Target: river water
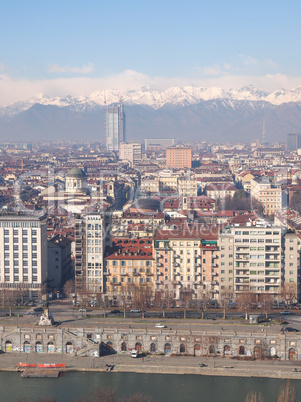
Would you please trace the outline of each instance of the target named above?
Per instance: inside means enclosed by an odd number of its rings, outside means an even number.
[[[127,396],[136,392],[141,392],[153,397],[154,402],[179,401],[188,402],[192,401],[217,402],[244,402],[247,394],[252,390],[261,391],[265,402],[277,401],[277,393],[286,380],[262,378],[249,378],[189,375],[136,374],[130,373],[105,373],[87,372],[65,373],[61,378],[41,378],[37,379],[21,378],[19,373],[0,372],[0,402],[25,400],[27,397],[31,402],[44,397],[51,397],[59,401],[71,401],[81,398],[86,398],[89,393],[100,388],[115,388],[119,396]],[[297,390],[297,401],[301,401],[301,380],[291,380]]]

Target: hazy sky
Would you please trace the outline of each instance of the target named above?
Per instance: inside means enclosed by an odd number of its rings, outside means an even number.
[[[147,85],[154,89],[160,90],[173,86],[195,85],[202,86],[218,86],[225,89],[241,87],[250,83],[260,88],[272,91],[281,88],[289,89],[301,85],[300,17],[301,1],[255,0],[212,0],[208,1],[180,0],[85,0],[0,0],[0,105],[43,93],[50,96],[83,95],[101,89],[116,88],[122,90]]]

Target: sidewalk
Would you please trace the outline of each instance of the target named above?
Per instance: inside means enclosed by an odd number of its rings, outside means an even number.
[[[301,379],[301,372],[295,372],[294,369],[301,370],[301,363],[297,361],[262,361],[258,360],[254,361],[240,361],[232,359],[224,358],[186,357],[182,356],[148,356],[144,358],[131,358],[129,354],[123,355],[119,354],[99,357],[80,357],[61,355],[39,354],[25,354],[11,353],[0,355],[0,371],[16,371],[16,366],[18,362],[27,363],[66,363],[66,369],[61,371],[93,371],[106,372],[106,363],[115,366],[110,373],[119,372],[170,374],[187,374],[200,375],[223,376],[252,377],[286,378],[295,379]],[[207,367],[199,367],[203,363]]]

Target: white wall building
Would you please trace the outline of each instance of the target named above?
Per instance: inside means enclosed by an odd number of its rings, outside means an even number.
[[[46,287],[47,281],[47,231],[46,218],[42,217],[15,215],[2,215],[0,218],[0,288],[15,290],[19,288],[28,290],[28,295],[30,299],[40,297],[44,284]]]

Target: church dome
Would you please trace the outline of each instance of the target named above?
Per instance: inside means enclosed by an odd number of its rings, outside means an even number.
[[[69,171],[66,173],[66,177],[72,177],[85,178],[86,176],[85,172],[82,169],[74,167],[75,168],[73,168]]]

